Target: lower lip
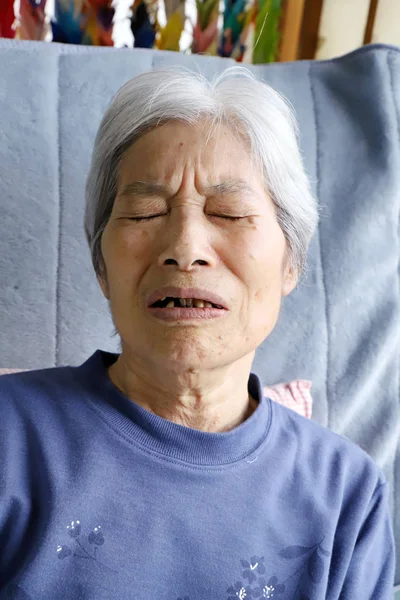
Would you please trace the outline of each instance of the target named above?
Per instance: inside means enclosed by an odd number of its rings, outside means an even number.
[[[211,307],[205,308],[186,308],[172,307],[168,308],[150,307],[148,309],[153,316],[164,321],[179,321],[210,320],[223,317],[229,312],[225,309],[219,309]]]

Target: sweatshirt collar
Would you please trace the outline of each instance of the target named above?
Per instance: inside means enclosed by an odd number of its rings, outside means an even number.
[[[249,373],[248,390],[252,397],[258,402],[258,406],[248,419],[230,431],[221,433],[205,432],[178,424],[163,418],[145,409],[126,396],[114,385],[109,376],[107,370],[118,358],[118,354],[97,350],[87,361],[77,368],[92,392],[88,398],[96,410],[115,428],[141,446],[157,454],[174,460],[201,466],[215,466],[224,465],[250,459],[252,455],[260,452],[260,447],[267,439],[271,421],[271,401],[264,397],[261,381],[255,373]]]

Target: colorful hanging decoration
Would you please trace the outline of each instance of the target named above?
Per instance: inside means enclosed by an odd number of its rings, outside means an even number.
[[[184,21],[180,13],[177,11],[171,15],[171,16],[164,27],[160,29],[159,33],[156,39],[156,49],[174,51],[179,52],[180,48],[180,40],[184,27]]]
[[[22,40],[31,40],[40,41],[44,39],[46,34],[46,27],[45,10],[46,0],[20,0],[20,13],[15,38]]]
[[[252,62],[255,64],[262,64],[275,61],[278,52],[280,35],[279,31],[281,16],[282,0],[257,0],[257,14],[255,18],[255,30],[254,37],[253,58]]]
[[[0,37],[7,38],[15,38],[15,30],[13,27],[15,19],[14,6],[14,0],[0,0]]]
[[[85,0],[83,4],[82,15],[82,26],[84,31],[82,43],[86,45],[103,46],[114,46],[112,35],[113,31],[113,19],[115,11],[112,5],[112,0]]]
[[[132,13],[131,22],[131,29],[134,39],[134,48],[146,48],[150,49],[154,47],[156,36],[156,32],[158,27],[157,20],[157,12],[158,2],[146,2],[143,0],[135,0],[135,1],[131,8]]]
[[[185,12],[184,8],[185,2],[184,0],[164,0],[166,12],[167,22],[164,27],[159,27],[158,30],[156,40],[156,48],[161,50],[180,51],[180,41],[182,33],[184,29],[185,21]]]
[[[197,21],[193,29],[192,53],[206,53],[209,55],[213,55],[217,54],[218,32],[219,4],[219,0],[196,0],[197,14]]]
[[[54,42],[76,44],[81,44],[83,36],[82,16],[83,0],[55,0],[54,20],[52,20],[51,25]]]
[[[223,28],[220,43],[218,50],[218,54],[223,57],[233,57],[240,58],[244,53],[245,49],[241,43],[241,35],[247,22],[246,0],[225,0],[225,6]]]
[[[166,18],[166,26],[159,26],[159,0],[131,0],[132,4],[126,18],[130,19],[134,48],[156,48],[162,50],[191,52],[195,54],[218,55],[256,64],[272,62],[277,59],[279,49],[281,18],[284,4],[283,0],[224,0],[223,27],[221,32],[218,26],[220,19],[220,0],[196,0],[197,15],[194,24],[185,13],[185,0],[163,0]],[[51,21],[52,41],[61,43],[109,46],[114,46],[113,33],[115,8],[120,0],[48,0],[54,8],[54,15]],[[44,40],[48,31],[45,9],[47,0],[0,0],[0,36],[28,40]],[[192,25],[193,37],[189,47],[181,48],[182,34],[188,22]],[[15,13],[15,5],[19,6],[19,15]]]
[[[62,43],[79,44],[99,46],[114,46],[112,35],[113,31],[113,19],[115,11],[112,5],[112,0],[55,0],[55,14],[54,19],[51,24],[53,35],[53,41]]]
[[[256,20],[257,12],[257,0],[255,0],[254,4],[246,11],[244,25],[243,29],[240,35],[239,43],[239,47],[240,51],[236,59],[239,62],[243,62],[245,59],[247,63],[252,63],[252,54],[254,39],[255,24]]]
[[[166,18],[167,22],[173,14],[177,11],[181,14],[183,21],[185,20],[185,0],[164,0],[164,5]]]

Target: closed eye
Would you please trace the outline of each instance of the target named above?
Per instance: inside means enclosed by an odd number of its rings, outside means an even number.
[[[236,221],[243,218],[245,217],[237,217],[222,215],[208,215],[215,217],[229,220]]]
[[[164,213],[162,214],[158,214],[149,216],[139,217],[131,217],[127,218],[130,220],[139,221],[147,221],[162,216],[164,216],[168,213]]]
[[[148,221],[154,219],[158,217],[164,216],[168,213],[164,213],[162,214],[158,214],[149,216],[139,217],[130,217],[127,219],[132,220],[139,222]],[[224,215],[209,215],[209,216],[235,221],[239,220],[246,217],[236,217]]]

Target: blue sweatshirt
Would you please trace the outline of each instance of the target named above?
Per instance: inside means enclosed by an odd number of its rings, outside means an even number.
[[[107,369],[119,356],[98,350],[80,367],[60,367],[0,377],[0,599],[27,600],[242,600],[271,598],[285,600],[392,600],[395,562],[394,541],[388,506],[388,484],[375,462],[359,446],[263,396],[260,379],[251,373],[247,389],[259,405],[246,421],[227,433],[210,433],[189,428],[154,415],[123,395],[108,378]]]

